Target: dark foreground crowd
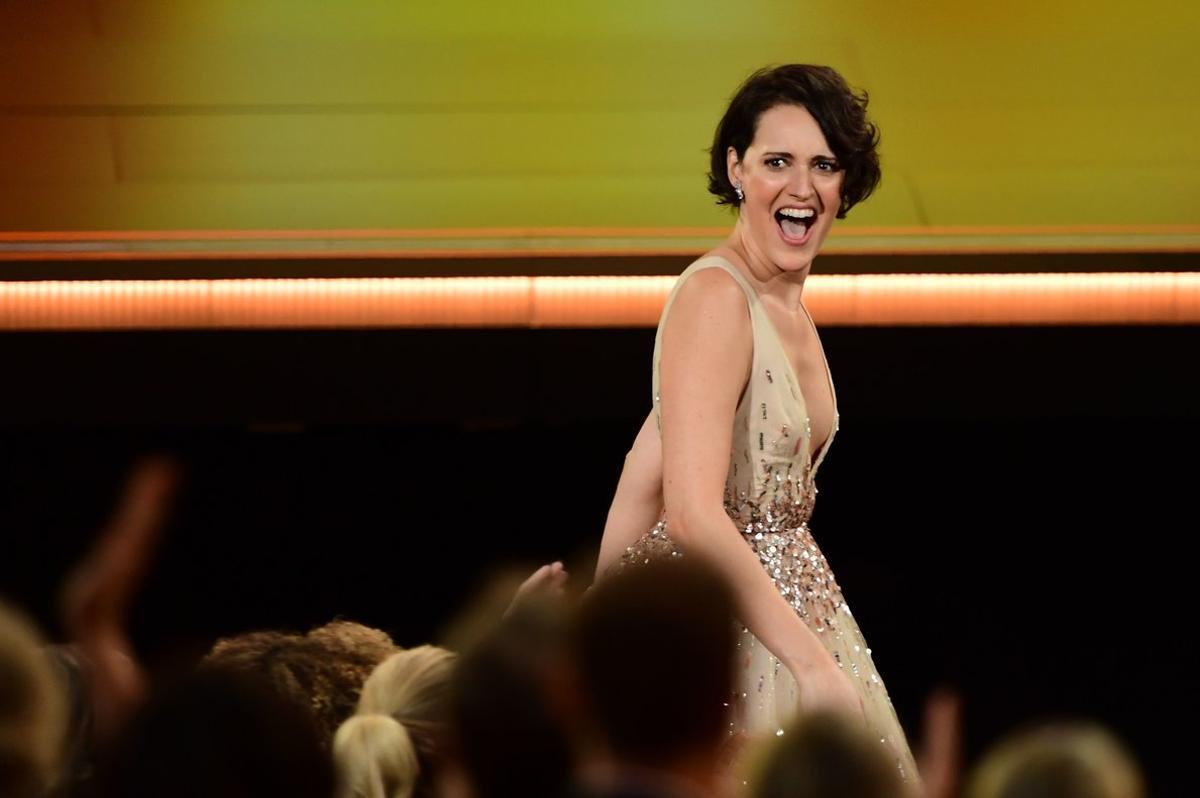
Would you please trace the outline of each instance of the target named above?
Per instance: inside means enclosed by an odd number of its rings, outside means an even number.
[[[130,605],[145,574],[178,477],[172,464],[154,459],[137,466],[108,529],[63,586],[63,625],[70,640],[51,646],[15,607],[0,605],[0,798],[140,796],[287,796],[291,798],[490,798],[505,796],[692,798],[871,798],[918,795],[934,798],[1140,798],[1145,792],[1136,762],[1110,732],[1086,721],[1035,726],[999,742],[960,779],[956,699],[944,695],[930,702],[921,758],[922,783],[902,782],[891,758],[852,717],[807,714],[770,740],[747,740],[730,735],[728,712],[733,688],[734,608],[729,589],[698,561],[653,563],[605,578],[577,600],[568,600],[562,565],[543,566],[517,587],[464,613],[447,645],[400,647],[382,630],[339,619],[304,633],[258,630],[219,640],[187,674],[166,684],[152,684],[133,654],[125,629]]]

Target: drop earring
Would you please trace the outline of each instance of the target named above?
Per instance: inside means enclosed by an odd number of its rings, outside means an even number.
[[[740,183],[734,184],[734,191],[738,201],[742,203],[745,199],[745,196],[742,187]]]

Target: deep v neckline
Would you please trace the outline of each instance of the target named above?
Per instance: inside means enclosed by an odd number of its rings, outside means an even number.
[[[794,386],[803,406],[807,436],[811,439],[811,419],[810,408],[794,365],[781,336],[758,292],[732,262],[722,256],[715,255],[711,257],[725,263],[733,272],[735,276],[752,294],[768,327],[788,371],[788,376]],[[815,454],[811,448],[807,447],[806,456],[811,476],[815,474],[828,451],[838,430],[839,424],[839,414],[836,393],[829,364],[819,332],[806,306],[801,301],[800,306],[809,324],[818,345],[833,406],[833,417],[829,434]]]

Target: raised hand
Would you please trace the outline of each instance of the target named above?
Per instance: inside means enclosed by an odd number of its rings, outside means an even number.
[[[531,600],[560,599],[564,593],[568,575],[561,562],[556,561],[542,566],[535,571],[519,586],[515,595],[504,616],[508,616],[523,603]]]
[[[63,587],[61,605],[64,628],[89,667],[95,727],[101,738],[111,736],[145,695],[145,679],[128,638],[127,625],[130,605],[150,566],[159,536],[179,483],[179,469],[173,461],[155,456],[138,462],[131,471],[114,514],[89,553],[68,576]]]

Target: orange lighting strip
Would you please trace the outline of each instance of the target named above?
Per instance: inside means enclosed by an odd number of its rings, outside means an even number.
[[[675,276],[575,276],[563,277],[370,278],[52,281],[0,282],[0,330],[162,330],[173,329],[654,327]],[[807,283],[806,303],[819,324],[835,326],[1200,324],[1200,273],[1172,273],[815,275]]]
[[[105,231],[0,231],[0,260],[80,261],[210,259],[452,258],[463,257],[485,258],[599,256],[697,256],[728,236],[729,226],[711,227],[527,227],[493,228]],[[894,226],[836,227],[822,249],[827,254],[911,254],[1200,252],[1200,225],[1101,225],[975,226]]]

